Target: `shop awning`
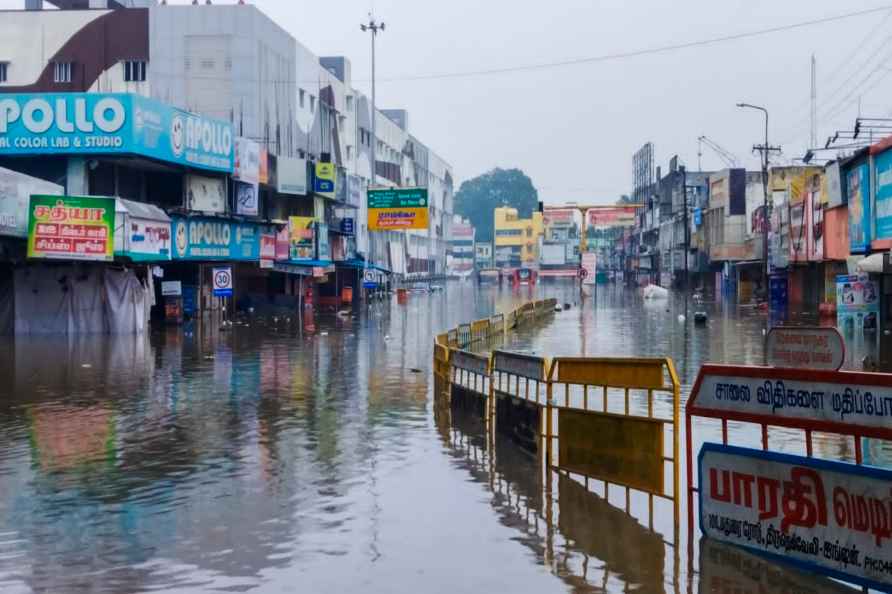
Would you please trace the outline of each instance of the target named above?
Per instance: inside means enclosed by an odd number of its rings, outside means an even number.
[[[381,266],[371,263],[367,263],[366,261],[359,259],[351,259],[349,260],[337,261],[334,263],[338,266],[349,268],[369,269],[379,271],[386,274],[391,274],[391,271]]]

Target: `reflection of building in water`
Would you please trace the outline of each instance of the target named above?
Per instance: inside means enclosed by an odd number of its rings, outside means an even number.
[[[523,535],[516,540],[532,550],[539,560],[575,592],[599,591],[615,588],[619,579],[622,591],[663,592],[666,560],[672,558],[661,534],[649,530],[624,511],[615,507],[574,479],[559,472],[555,491],[546,490],[539,461],[521,450],[507,438],[496,437],[495,451],[487,446],[487,436],[482,422],[467,418],[471,414],[454,407],[449,414],[437,414],[440,433],[456,457],[461,457],[473,480],[488,485],[494,494],[492,502],[502,524],[519,530]],[[447,426],[451,415],[454,424]],[[669,580],[677,580],[677,574]]]
[[[837,582],[795,569],[791,567],[773,563],[758,556],[749,553],[741,548],[728,545],[703,537],[700,541],[700,554],[699,593],[715,594],[851,594],[856,591]]]

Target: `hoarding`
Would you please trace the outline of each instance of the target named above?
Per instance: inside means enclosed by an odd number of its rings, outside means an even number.
[[[429,229],[428,213],[428,192],[426,188],[391,188],[389,189],[371,189],[367,190],[368,202],[368,229],[375,230]]]
[[[259,199],[258,192],[259,188],[258,184],[238,181],[235,182],[236,200],[236,213],[240,215],[257,216],[259,213]]]
[[[28,237],[28,216],[30,199],[31,195],[63,195],[65,190],[62,186],[7,169],[0,167],[0,235],[4,235],[23,238]]]
[[[586,211],[586,220],[588,225],[596,228],[623,227],[634,227],[636,223],[636,216],[637,208],[626,206],[614,206],[616,207],[591,208]]]
[[[262,233],[260,237],[260,259],[262,267],[272,267],[272,263],[276,258],[276,235],[272,233]]]
[[[586,284],[594,284],[596,279],[596,267],[597,255],[593,252],[586,252],[582,254],[581,261],[581,267],[584,272],[582,276],[585,280]]]
[[[562,266],[566,264],[566,247],[564,243],[553,244],[543,243],[540,252],[540,263],[545,266]]]
[[[220,260],[258,261],[260,253],[260,228],[257,224],[238,222],[209,217],[184,217],[176,215],[171,217],[171,227],[174,240],[174,259],[213,261]]]
[[[335,186],[336,178],[336,170],[334,164],[330,163],[317,162],[315,165],[314,188],[314,193],[321,196],[331,199],[335,199],[336,190]]]
[[[186,207],[190,210],[211,213],[222,213],[226,211],[226,200],[227,194],[225,177],[209,177],[190,174],[185,177],[186,199]]]
[[[301,217],[293,216],[289,218],[289,239],[290,243],[289,256],[289,260],[311,260],[315,258],[315,217]]]
[[[231,173],[233,165],[233,135],[230,123],[183,111],[139,95],[116,93],[60,93],[40,94],[15,93],[0,95],[0,155],[89,154],[134,154],[181,165]]]
[[[316,225],[317,245],[317,249],[316,258],[323,261],[331,259],[331,248],[329,239],[328,226],[325,224],[320,223]]]
[[[256,184],[260,183],[260,145],[256,142],[247,138],[237,137],[235,140],[235,155],[233,177],[249,184]]]
[[[876,213],[876,239],[892,239],[892,150],[888,150],[875,157],[876,183],[875,201]]]
[[[698,463],[700,491],[700,526],[705,535],[716,540],[734,544],[773,558],[840,579],[887,591],[892,585],[892,546],[892,504],[889,488],[892,471],[852,464],[737,447],[706,443],[701,450]]]
[[[114,245],[115,256],[127,256],[134,261],[148,262],[153,261],[165,261],[171,259],[171,228],[170,219],[164,211],[154,205],[118,198],[116,202]]]
[[[853,331],[860,335],[865,331],[876,331],[878,327],[879,307],[879,290],[878,283],[872,280],[866,275],[838,275],[836,279],[837,309],[837,325],[846,336],[854,336]]]
[[[842,180],[840,169],[840,163],[837,161],[827,165],[825,169],[825,184],[826,192],[825,207],[829,209],[840,206],[845,203],[845,196],[843,191]]]
[[[115,198],[80,196],[33,195],[30,200],[27,251],[27,258],[106,261],[113,261],[115,206]]]
[[[305,159],[301,159],[279,156],[277,163],[277,192],[282,194],[303,195],[307,195],[307,165]]]
[[[870,192],[869,168],[866,163],[852,168],[847,174],[846,183],[849,217],[849,227],[850,249],[851,253],[862,253],[868,249],[871,239]]]
[[[544,224],[548,226],[564,227],[573,225],[574,221],[574,215],[576,211],[573,209],[548,209],[543,212]]]

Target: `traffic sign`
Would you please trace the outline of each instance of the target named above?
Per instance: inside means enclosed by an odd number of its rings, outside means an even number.
[[[769,365],[777,367],[839,370],[845,359],[845,344],[842,336],[835,327],[775,327],[768,332],[766,352]]]
[[[215,267],[213,270],[213,295],[216,297],[231,297],[233,294],[233,283],[231,267]]]

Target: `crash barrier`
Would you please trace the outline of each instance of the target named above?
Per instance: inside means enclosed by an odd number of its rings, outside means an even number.
[[[892,557],[888,554],[892,539],[892,471],[865,465],[864,443],[874,439],[892,441],[892,374],[721,365],[703,365],[686,406],[686,452],[688,495],[688,529],[693,538],[696,508],[701,530],[706,537],[744,547],[767,557],[798,565],[809,571],[882,591],[892,590]],[[718,420],[720,427],[712,427],[714,442],[703,442],[695,467],[693,421],[697,417]],[[709,429],[704,419],[697,423],[701,435]]]
[[[667,501],[672,508],[672,546],[678,544],[680,521],[680,467],[679,460],[680,384],[671,359],[557,357],[553,359],[499,350],[483,355],[450,348],[450,388],[437,394],[448,394],[453,410],[473,411],[487,419],[487,426],[511,439],[519,448],[544,458],[548,468],[570,475],[577,475],[603,483],[603,497],[608,500],[614,487],[624,491],[626,512],[631,513],[633,495],[646,503],[648,527],[654,531],[655,499]]]

